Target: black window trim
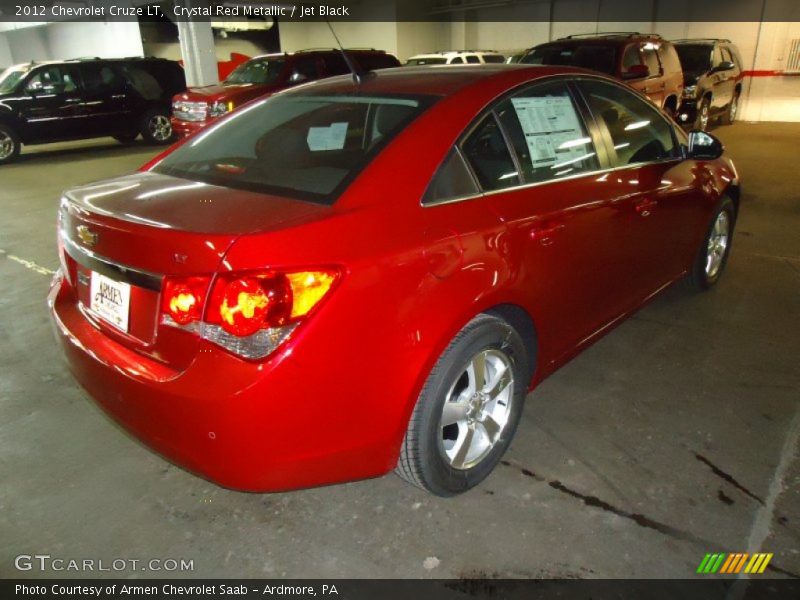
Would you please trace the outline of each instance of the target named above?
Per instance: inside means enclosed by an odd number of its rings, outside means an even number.
[[[419,200],[419,205],[423,208],[428,208],[479,199],[496,194],[513,192],[517,190],[549,185],[586,177],[591,177],[642,166],[673,162],[678,163],[687,159],[685,144],[678,139],[674,126],[667,117],[661,114],[657,107],[652,107],[669,126],[675,144],[681,151],[678,157],[613,166],[610,160],[614,154],[609,153],[609,147],[613,148],[613,141],[599,128],[582,92],[577,82],[587,80],[601,81],[637,95],[631,88],[603,77],[569,74],[571,75],[554,75],[543,77],[532,82],[525,82],[492,100],[470,123],[459,136],[455,144],[448,149],[439,165],[435,169],[430,181],[436,177],[454,146],[468,169],[478,190],[476,194],[423,202],[426,186]],[[523,182],[521,176],[519,185],[493,190],[484,190],[480,185],[468,161],[461,150],[461,145],[489,113],[494,113],[496,105],[520,92],[526,88],[553,81],[563,81],[567,86],[587,130],[595,145],[600,168],[596,170],[538,182]],[[512,158],[517,156],[515,150],[509,146],[508,139],[504,132],[504,138]],[[505,130],[498,120],[501,130]],[[644,102],[650,102],[644,97]]]

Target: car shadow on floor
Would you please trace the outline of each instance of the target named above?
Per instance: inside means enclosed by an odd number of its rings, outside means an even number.
[[[104,159],[135,154],[139,154],[155,156],[164,151],[168,146],[151,145],[139,140],[123,144],[111,139],[102,139],[78,142],[67,142],[23,148],[22,152],[14,164],[35,164],[62,163],[77,160],[87,160]],[[147,160],[146,155],[143,162]]]

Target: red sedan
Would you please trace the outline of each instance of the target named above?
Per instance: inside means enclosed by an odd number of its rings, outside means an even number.
[[[162,155],[139,172],[65,192],[59,213],[60,268],[48,297],[57,334],[74,375],[108,413],[158,452],[188,469],[230,488],[258,491],[283,490],[378,476],[395,469],[403,478],[438,495],[458,494],[478,484],[496,466],[514,435],[526,395],[536,384],[667,286],[685,276],[701,290],[715,285],[725,267],[738,207],[739,185],[736,170],[717,140],[703,132],[686,135],[645,98],[609,78],[567,67],[498,66],[390,69],[355,82],[347,76],[309,84],[248,105]]]

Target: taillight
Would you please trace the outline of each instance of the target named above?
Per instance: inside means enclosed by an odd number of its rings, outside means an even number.
[[[204,338],[246,358],[262,358],[276,349],[329,292],[338,277],[335,271],[322,270],[284,273],[272,271],[229,274],[218,275],[206,300],[210,278],[195,277],[165,280],[162,298],[162,323],[197,332]]]

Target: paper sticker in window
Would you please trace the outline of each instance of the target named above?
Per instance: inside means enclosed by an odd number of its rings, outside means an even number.
[[[310,127],[307,136],[307,143],[310,151],[340,150],[344,148],[348,126],[348,122],[337,122],[325,127]]]
[[[523,131],[529,152],[532,165],[534,169],[550,166],[554,168],[564,164],[573,164],[594,156],[591,139],[585,134],[579,117],[570,98],[565,96],[548,96],[544,97],[527,97],[513,98],[512,103]]]

